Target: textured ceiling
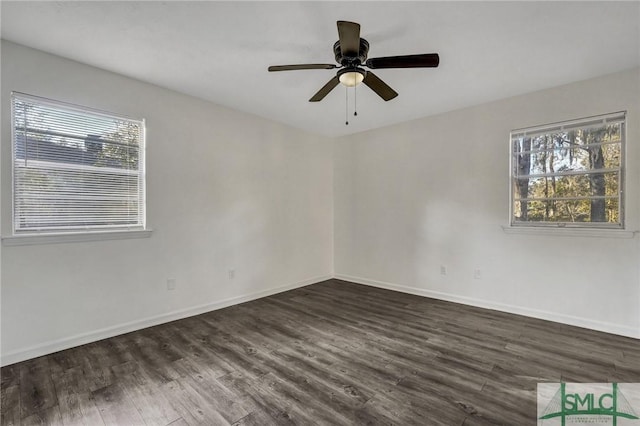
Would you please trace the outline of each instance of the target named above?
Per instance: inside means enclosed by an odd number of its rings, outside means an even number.
[[[145,81],[309,131],[334,136],[358,132],[640,66],[640,2],[396,2],[154,2],[24,2],[0,1],[2,38]],[[399,93],[399,97],[386,103],[363,85],[357,91],[358,117],[350,117],[350,126],[345,126],[345,89],[340,85],[320,103],[308,103],[308,99],[335,74],[335,70],[314,70],[267,73],[269,64],[334,63],[332,45],[337,39],[336,20],[349,20],[362,24],[361,36],[371,42],[369,57],[439,52],[441,67],[433,69],[379,69],[375,73]]]

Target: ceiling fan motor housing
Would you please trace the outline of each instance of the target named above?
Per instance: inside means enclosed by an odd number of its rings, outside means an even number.
[[[359,52],[343,52],[340,45],[340,41],[335,42],[333,48],[335,56],[336,62],[337,62],[346,67],[354,67],[365,63],[367,56],[369,48],[369,44],[367,40],[360,37]]]

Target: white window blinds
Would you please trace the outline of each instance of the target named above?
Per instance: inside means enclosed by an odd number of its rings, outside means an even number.
[[[89,232],[115,230],[140,230],[145,228],[144,122],[112,114],[19,93],[12,93],[13,156],[13,221],[15,234],[42,233]]]

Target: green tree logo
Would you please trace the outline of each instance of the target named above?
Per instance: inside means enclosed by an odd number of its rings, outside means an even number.
[[[560,383],[558,389],[543,411],[538,420],[560,419],[561,425],[565,426],[568,418],[572,424],[592,424],[603,417],[609,418],[606,422],[616,426],[619,418],[634,420],[640,419],[635,411],[625,396],[620,390],[617,383],[611,383],[611,390],[586,392],[567,392],[566,383]]]

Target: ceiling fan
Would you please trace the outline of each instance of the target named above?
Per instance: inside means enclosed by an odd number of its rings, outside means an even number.
[[[360,25],[354,22],[342,21],[337,21],[339,39],[333,46],[336,62],[341,65],[329,64],[302,64],[269,66],[268,71],[280,71],[322,69],[333,69],[338,68],[337,75],[330,80],[314,95],[309,99],[310,103],[320,101],[340,83],[348,87],[354,87],[362,82],[387,102],[399,95],[394,90],[372,72],[364,69],[365,66],[370,69],[436,67],[439,65],[439,55],[435,53],[372,58],[367,59],[369,44],[366,39],[360,38]]]

